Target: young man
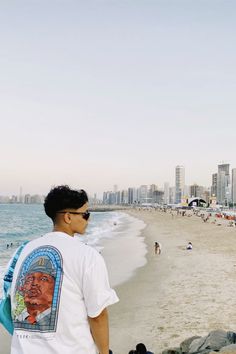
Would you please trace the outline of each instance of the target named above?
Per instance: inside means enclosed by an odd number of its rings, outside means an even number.
[[[85,232],[90,214],[88,210],[88,198],[86,192],[82,190],[72,190],[67,186],[58,186],[50,191],[45,200],[44,206],[46,214],[53,220],[53,231],[39,238],[28,243],[23,250],[16,264],[11,290],[12,313],[14,324],[14,331],[11,348],[11,354],[62,354],[97,354],[109,354],[109,339],[107,306],[119,301],[116,294],[110,287],[106,267],[102,256],[94,249],[82,243],[74,234],[81,234]]]

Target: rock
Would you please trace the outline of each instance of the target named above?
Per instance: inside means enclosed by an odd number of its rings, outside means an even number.
[[[215,330],[210,332],[207,336],[201,337],[200,339],[196,339],[192,341],[189,348],[189,352],[190,354],[197,353],[201,353],[205,352],[206,353],[214,350],[218,351],[223,347],[232,344],[231,337],[228,333],[228,332],[221,330]]]
[[[199,336],[192,336],[192,337],[185,339],[180,345],[180,349],[182,353],[187,353],[189,352],[190,344],[191,344],[193,340],[202,338]]]
[[[236,344],[232,344],[221,348],[220,353],[231,354],[236,354]]]

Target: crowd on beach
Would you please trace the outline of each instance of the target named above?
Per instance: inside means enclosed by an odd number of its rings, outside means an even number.
[[[173,219],[177,217],[190,217],[195,216],[200,218],[204,223],[208,223],[215,224],[218,226],[221,226],[236,227],[236,212],[231,214],[226,213],[228,212],[222,211],[208,211],[207,209],[203,208],[184,208],[186,207],[171,208],[165,207],[159,206],[161,207],[146,207],[142,208],[140,207],[135,210],[153,212],[157,211],[165,213],[170,214],[172,218]]]

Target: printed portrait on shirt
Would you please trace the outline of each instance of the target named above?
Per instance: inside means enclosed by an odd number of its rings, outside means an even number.
[[[60,296],[62,277],[62,260],[60,252],[55,248],[51,246],[44,246],[39,248],[38,248],[28,255],[22,264],[16,283],[14,293],[13,310],[12,308],[14,325],[15,329],[21,329],[44,332],[51,332],[56,330],[57,319]]]

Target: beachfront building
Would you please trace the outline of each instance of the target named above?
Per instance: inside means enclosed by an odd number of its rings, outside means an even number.
[[[175,169],[175,202],[176,204],[181,203],[181,200],[184,193],[185,179],[185,170],[184,166],[177,165]]]
[[[119,204],[124,204],[122,205],[127,204],[128,204],[128,191],[126,190],[122,190],[121,193],[121,200]]]
[[[196,184],[191,185],[190,188],[190,196],[193,197],[201,197],[202,199],[204,191],[204,187],[203,186],[199,186],[199,185],[195,183]]]
[[[154,199],[154,193],[158,188],[156,184],[151,184],[148,191],[148,196],[150,199],[150,201],[155,202],[153,201]]]
[[[211,195],[217,197],[217,175],[219,174],[215,173],[213,174],[212,175],[212,182],[211,191]]]
[[[128,204],[133,204],[134,202],[134,188],[130,187],[128,189]]]
[[[195,183],[196,184],[190,185],[190,196],[191,198],[196,197],[200,197],[200,186]]]
[[[164,191],[158,190],[160,191],[156,190],[155,189],[153,196],[153,201],[155,204],[162,205],[164,204]]]
[[[225,205],[229,205],[230,199],[231,199],[230,186],[230,175],[229,171],[230,165],[225,163],[223,163],[218,165],[217,184],[217,200],[219,204]]]
[[[233,207],[236,203],[236,168],[233,168],[232,171],[232,185],[231,183],[232,189],[232,201]]]
[[[226,188],[226,178],[225,173],[224,171],[220,171],[219,173],[218,171],[217,182],[217,199],[218,203],[223,205],[225,204]]]
[[[166,182],[164,184],[164,204],[169,204],[170,202],[170,189],[169,184],[170,183]]]
[[[140,203],[142,204],[143,203],[147,203],[151,202],[151,198],[149,197],[148,190],[148,185],[142,185],[139,187],[139,191],[138,195],[139,194],[138,198]]]
[[[169,190],[169,204],[175,204],[175,187],[173,186],[174,187],[170,187]]]

